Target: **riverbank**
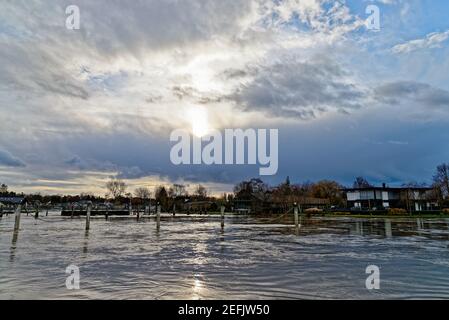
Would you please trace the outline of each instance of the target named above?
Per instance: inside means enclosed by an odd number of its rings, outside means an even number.
[[[364,218],[368,219],[370,218],[377,219],[382,218],[382,219],[386,218],[393,219],[415,218],[436,219],[449,219],[449,214],[445,213],[437,214],[417,214],[415,213],[411,215],[410,214],[402,215],[404,214],[399,215],[395,214],[394,215],[382,214],[354,214],[343,212],[336,212],[332,213],[326,213],[322,216],[329,217],[334,217],[357,218]]]

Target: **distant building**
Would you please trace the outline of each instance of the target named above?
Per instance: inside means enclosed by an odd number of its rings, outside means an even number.
[[[347,197],[347,207],[360,210],[369,209],[377,209],[402,208],[414,211],[428,211],[438,209],[438,200],[433,198],[433,189],[425,187],[388,187],[384,185],[381,187],[349,188],[344,190]]]
[[[26,203],[26,202],[25,198],[21,197],[0,197],[0,216],[1,216],[6,213],[7,214],[14,213],[14,212],[19,205]]]
[[[25,198],[21,197],[0,197],[0,204],[7,206],[8,205],[19,205],[24,203],[25,202]]]

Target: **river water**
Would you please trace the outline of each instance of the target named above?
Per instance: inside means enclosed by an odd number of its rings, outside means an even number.
[[[268,216],[264,217],[226,216],[224,229],[218,216],[163,216],[158,231],[154,218],[137,220],[132,218],[92,219],[90,232],[86,233],[84,219],[63,218],[54,213],[36,220],[23,214],[20,231],[13,237],[14,216],[0,218],[0,299],[416,299],[449,299],[449,219],[387,219],[321,218],[302,219],[300,229],[295,228],[292,217]],[[366,269],[371,264],[380,268],[380,290],[367,290],[365,283],[367,278]],[[80,270],[80,290],[66,289],[66,267],[75,264]]]

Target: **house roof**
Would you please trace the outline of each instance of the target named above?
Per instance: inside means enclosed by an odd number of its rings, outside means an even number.
[[[22,197],[0,197],[0,203],[5,204],[21,204],[23,203],[25,199]]]
[[[347,188],[341,189],[345,192],[364,191],[404,191],[408,190],[425,191],[429,191],[433,189],[429,187],[365,187],[363,188]]]

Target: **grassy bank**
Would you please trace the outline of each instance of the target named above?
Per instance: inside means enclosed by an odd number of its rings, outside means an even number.
[[[421,214],[415,213],[411,215],[409,214],[405,214],[401,215],[395,214],[388,215],[388,214],[361,214],[353,214],[345,212],[331,212],[333,213],[328,213],[324,214],[324,216],[329,217],[341,217],[364,218],[374,218],[372,219],[387,218],[391,219],[400,218],[414,218],[437,219],[444,219],[449,218],[449,214],[447,213],[433,214]]]

